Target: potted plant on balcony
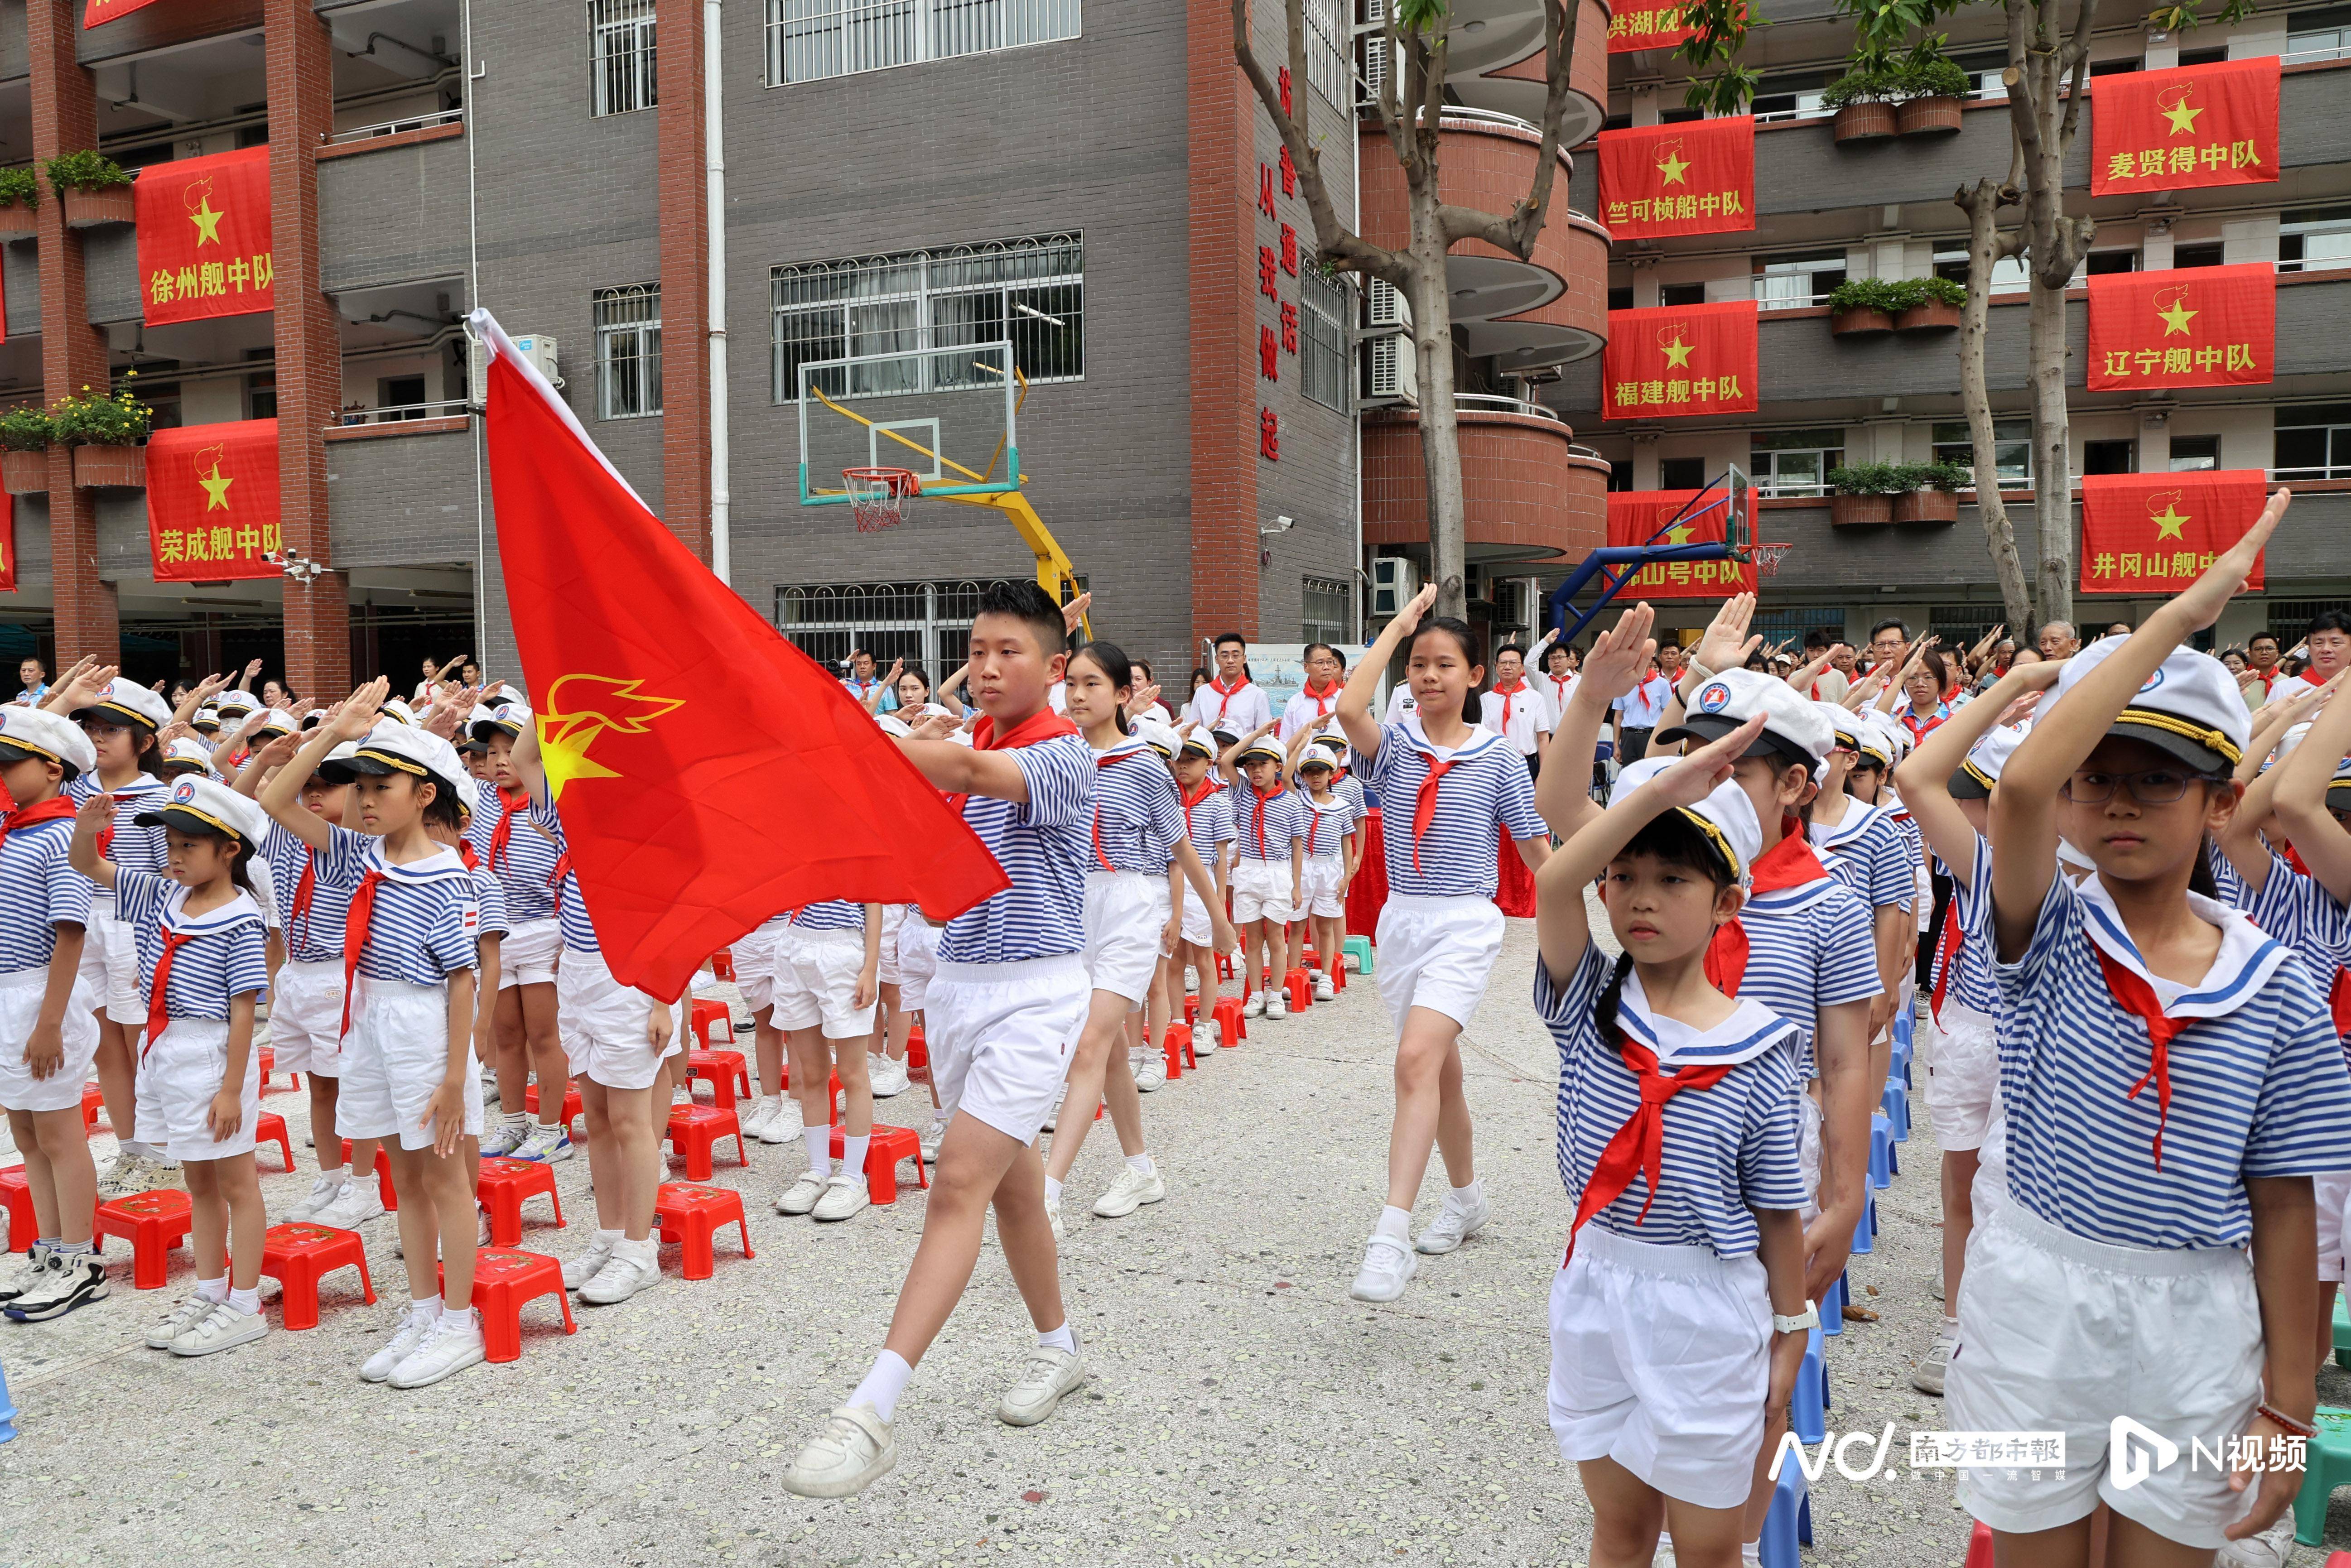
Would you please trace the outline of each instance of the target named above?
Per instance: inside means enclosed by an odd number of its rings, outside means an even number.
[[[139,444],[152,430],[152,411],[129,392],[94,392],[86,386],[81,392],[61,399],[48,410],[54,440],[73,449],[74,483],[78,488],[110,486],[144,486],[144,451]]]
[[[42,494],[47,490],[47,452],[52,434],[52,423],[47,413],[37,407],[26,405],[0,413],[0,483],[10,495]]]
[[[1973,486],[1972,470],[1967,465],[1947,462],[1901,465],[1900,473],[1905,487],[1893,497],[1893,520],[1896,523],[1948,524],[1958,521],[1958,490]]]
[[[1894,327],[1897,331],[1911,332],[1954,329],[1959,326],[1966,292],[1964,284],[1939,277],[1903,279],[1895,286]]]
[[[35,214],[38,204],[40,192],[37,175],[30,167],[0,169],[0,239],[18,239],[31,237],[36,232]]]
[[[84,150],[68,152],[47,162],[44,168],[49,183],[63,199],[66,222],[69,227],[83,228],[107,224],[136,222],[132,191],[135,174],[95,151]]]
[[[1865,64],[1856,60],[1844,75],[1829,85],[1823,93],[1823,106],[1834,110],[1833,134],[1836,143],[1888,137],[1897,134],[1897,116],[1894,101],[1898,95],[1894,72],[1884,64]]]
[[[1973,86],[1967,72],[1941,54],[1942,37],[1922,39],[1899,62],[1893,72],[1896,89],[1896,131],[1903,136],[1955,132],[1961,129],[1963,109]]]
[[[1830,522],[1836,527],[1855,527],[1887,524],[1894,520],[1894,496],[1906,487],[1901,466],[1885,462],[1833,469],[1826,476],[1831,494]]]
[[[1833,336],[1839,338],[1889,332],[1895,328],[1895,312],[1901,308],[1896,282],[1876,278],[1850,279],[1837,286],[1829,296],[1830,326]]]

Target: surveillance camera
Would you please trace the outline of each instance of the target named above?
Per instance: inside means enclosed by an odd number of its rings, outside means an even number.
[[[1269,524],[1260,525],[1260,536],[1266,536],[1285,533],[1294,527],[1295,519],[1286,515],[1276,515]]]

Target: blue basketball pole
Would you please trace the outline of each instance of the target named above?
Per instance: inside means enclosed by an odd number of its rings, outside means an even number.
[[[1609,546],[1589,551],[1581,564],[1549,597],[1544,618],[1547,626],[1558,628],[1561,645],[1571,644],[1644,568],[1653,563],[1721,559],[1737,557],[1738,551],[1730,542],[1660,544],[1658,540],[1719,507],[1729,507],[1735,499],[1727,476],[1711,482],[1639,546]],[[1602,590],[1588,609],[1577,610],[1575,598],[1597,578]],[[1726,518],[1726,540],[1730,529]]]

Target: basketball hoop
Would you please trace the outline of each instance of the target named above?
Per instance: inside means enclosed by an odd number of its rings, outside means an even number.
[[[841,472],[858,532],[877,532],[903,522],[907,500],[921,494],[920,481],[910,470],[888,467],[851,467]]]
[[[1792,549],[1792,542],[1764,542],[1759,541],[1750,546],[1749,554],[1761,578],[1775,578],[1781,563]]]

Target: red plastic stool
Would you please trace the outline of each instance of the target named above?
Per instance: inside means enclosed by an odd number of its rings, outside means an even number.
[[[186,1238],[192,1228],[189,1194],[174,1189],[158,1189],[130,1195],[98,1206],[93,1234],[99,1239],[115,1235],[128,1239],[133,1247],[134,1287],[142,1291],[162,1288],[167,1281],[169,1250]]]
[[[489,1363],[508,1363],[519,1359],[521,1353],[520,1311],[526,1303],[550,1294],[558,1300],[566,1334],[577,1333],[559,1260],[540,1254],[495,1248],[478,1249],[471,1303],[480,1315]]]
[[[381,1202],[387,1212],[394,1212],[397,1208],[397,1194],[392,1179],[388,1154],[379,1140],[374,1157],[374,1169],[379,1183]],[[344,1165],[347,1169],[352,1157],[353,1141],[348,1137],[341,1139],[341,1153]]]
[[[551,1164],[527,1162],[490,1155],[480,1160],[478,1198],[490,1218],[492,1246],[508,1248],[518,1246],[521,1228],[520,1207],[527,1197],[544,1193],[553,1203],[556,1227],[565,1227]]]
[[[910,1030],[906,1046],[906,1061],[910,1082],[929,1082],[929,1061],[924,1030],[917,1025]]]
[[[877,1205],[894,1204],[898,1195],[896,1166],[901,1161],[911,1159],[915,1164],[919,1185],[927,1189],[927,1176],[923,1166],[918,1137],[912,1130],[876,1123],[872,1127],[865,1166],[871,1200]],[[835,1158],[843,1156],[844,1130],[837,1125],[832,1130],[830,1149]]]
[[[30,1248],[37,1238],[37,1224],[25,1166],[20,1165],[0,1171],[0,1203],[5,1203],[8,1214],[6,1249],[11,1253],[21,1254]]]
[[[695,999],[690,1006],[689,1028],[705,1050],[718,1050],[718,1038],[714,1034],[717,1025],[726,1025],[725,1041],[731,1046],[735,1039],[731,1012],[725,1002],[715,999]]]
[[[737,978],[731,958],[731,948],[719,950],[710,956],[709,965],[715,977],[722,981],[734,982]]]
[[[1182,1022],[1188,1028],[1196,1025],[1200,998],[1196,994],[1186,994],[1182,998]]]
[[[261,1092],[265,1094],[270,1092],[270,1079],[275,1070],[274,1047],[265,1046],[258,1051],[261,1080]],[[301,1077],[299,1073],[288,1071],[289,1088],[298,1089],[301,1084]]]
[[[1220,1047],[1230,1048],[1248,1037],[1242,1011],[1242,1001],[1236,998],[1218,998],[1215,1003],[1213,1014],[1218,1033],[1217,1042]]]
[[[81,1110],[86,1136],[94,1132],[104,1106],[101,1087],[94,1082],[85,1085],[81,1098]]]
[[[305,1222],[288,1222],[271,1227],[266,1233],[260,1274],[281,1281],[281,1327],[293,1332],[314,1328],[319,1321],[319,1281],[324,1274],[350,1265],[360,1270],[365,1303],[373,1304],[376,1299],[369,1274],[363,1243],[356,1232]]]
[[[681,1103],[674,1108],[668,1120],[668,1134],[674,1148],[684,1155],[690,1181],[707,1182],[712,1178],[714,1145],[720,1139],[733,1137],[738,1146],[738,1164],[747,1167],[747,1154],[742,1139],[737,1113],[733,1108]]]
[[[714,1089],[714,1104],[723,1107],[734,1107],[739,1096],[748,1098],[752,1093],[747,1061],[743,1053],[731,1050],[705,1049],[688,1051],[689,1078],[709,1082]]]
[[[290,1144],[290,1137],[285,1118],[278,1113],[262,1113],[258,1115],[256,1128],[256,1145],[276,1142],[280,1145],[287,1173],[290,1173],[296,1168]]]
[[[1312,983],[1308,972],[1302,968],[1291,968],[1283,976],[1290,1012],[1302,1012],[1312,1005]]]
[[[582,1102],[577,1088],[567,1080],[561,1115],[568,1134],[570,1131],[572,1123],[582,1114]],[[534,1082],[527,1086],[525,1095],[527,1111],[536,1115],[540,1103],[538,1084]]]
[[[1216,965],[1218,980],[1234,978],[1235,969],[1232,956],[1221,953],[1217,956]]]
[[[1343,960],[1326,971],[1332,982],[1334,992],[1342,992],[1348,987],[1347,973],[1343,955]]]
[[[731,1221],[739,1225],[745,1259],[756,1258],[751,1247],[741,1194],[732,1189],[698,1184],[665,1183],[658,1187],[655,1215],[662,1242],[677,1242],[683,1245],[682,1273],[686,1281],[708,1280],[715,1271],[713,1239],[716,1230]]]
[[[1965,1561],[1965,1568],[1994,1568],[1994,1540],[1990,1527],[1979,1520],[1974,1524],[1969,1549]],[[2346,1554],[2338,1553],[2335,1559],[2330,1559],[2330,1568],[2336,1562],[2345,1558]]]
[[[1175,1082],[1181,1078],[1187,1061],[1192,1059],[1192,1030],[1187,1025],[1171,1022],[1164,1029],[1162,1046],[1166,1081]]]

